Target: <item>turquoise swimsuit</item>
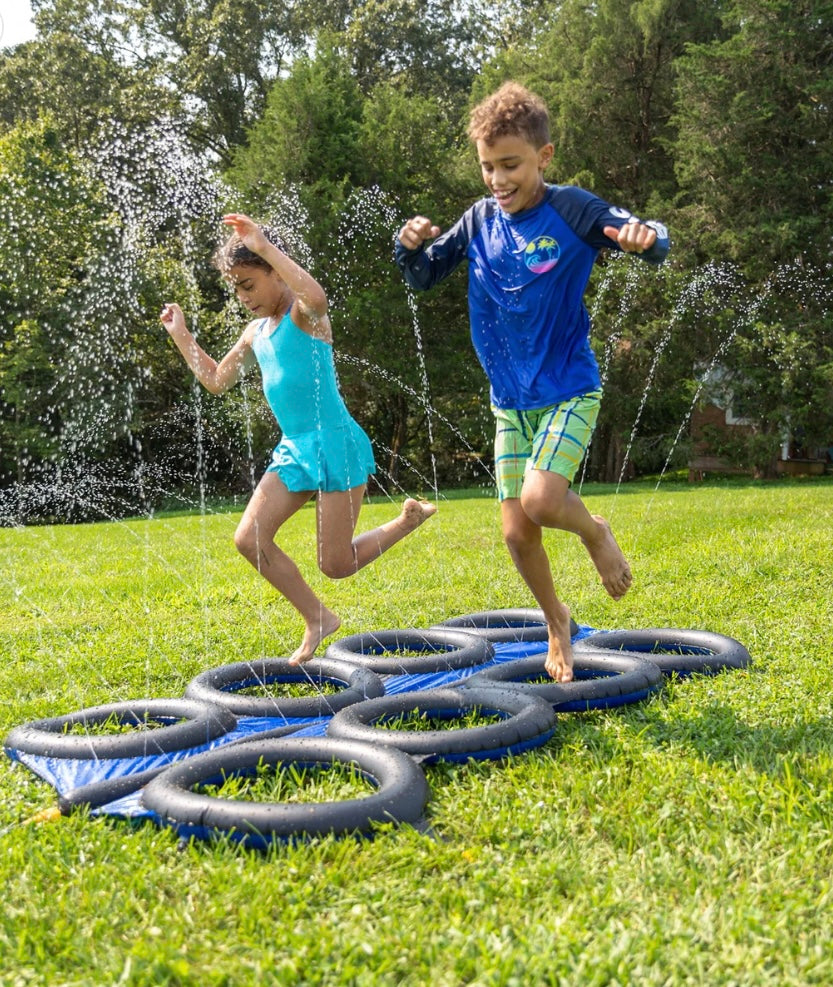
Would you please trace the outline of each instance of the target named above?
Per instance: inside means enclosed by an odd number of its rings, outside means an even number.
[[[266,399],[282,430],[282,438],[274,450],[268,470],[276,472],[290,491],[343,491],[366,483],[368,475],[375,473],[373,452],[367,435],[349,413],[338,388],[332,346],[298,328],[287,313],[272,333],[268,332],[268,318],[258,328],[253,341],[253,350],[261,370]]]

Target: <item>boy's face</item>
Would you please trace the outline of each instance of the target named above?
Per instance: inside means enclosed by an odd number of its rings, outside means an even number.
[[[502,136],[490,144],[482,140],[476,142],[483,180],[503,211],[510,214],[515,214],[536,206],[543,198],[545,186],[543,174],[552,157],[554,148],[550,142],[539,149],[520,136]]]
[[[228,278],[235,291],[240,302],[253,314],[262,318],[277,315],[283,308],[286,286],[273,269],[254,265],[235,265],[228,270]]]

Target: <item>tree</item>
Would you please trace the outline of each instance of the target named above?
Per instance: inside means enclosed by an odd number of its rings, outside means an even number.
[[[249,131],[247,144],[236,152],[233,167],[226,172],[227,180],[251,202],[263,208],[282,190],[292,187],[298,190],[301,204],[308,218],[304,232],[314,252],[324,248],[330,239],[347,188],[363,183],[367,166],[359,142],[359,133],[362,111],[362,97],[348,60],[334,43],[323,42],[314,56],[304,56],[295,61],[287,77],[275,80],[268,95],[263,116]]]
[[[690,41],[713,37],[717,5],[681,0],[603,0],[590,4],[580,0],[566,0],[555,7],[543,4],[527,6],[520,26],[504,34],[505,43],[478,78],[472,98],[480,98],[509,76],[517,79],[539,94],[549,107],[555,153],[546,178],[559,183],[580,185],[616,204],[630,208],[643,217],[669,221],[676,185],[673,159],[669,152],[676,61]],[[591,313],[592,341],[607,386],[587,466],[587,476],[613,482],[643,470],[660,470],[673,446],[679,456],[684,447],[674,437],[686,413],[693,359],[686,336],[674,314],[686,278],[676,271],[648,268],[629,258],[610,261],[603,251],[589,285],[587,300]]]
[[[680,218],[693,256],[736,260],[753,279],[767,278],[773,266],[803,258],[803,263],[826,264],[829,254],[829,232],[833,210],[833,4],[820,0],[733,0],[724,17],[728,37],[693,46],[679,59],[674,123],[679,133],[673,145],[678,179],[682,192]]]
[[[117,122],[122,127],[141,127],[172,113],[181,105],[179,95],[159,77],[157,61],[125,51],[120,32],[107,25],[97,5],[87,0],[64,1],[53,10],[45,8],[36,16],[41,29],[36,39],[0,55],[0,120],[5,128],[47,117],[51,118],[51,126],[63,143],[80,151],[89,140],[110,122]]]
[[[352,61],[353,70],[364,91],[368,92],[381,82],[396,82],[422,97],[446,97],[467,91],[474,74],[473,58],[479,32],[470,7],[455,0],[366,0],[356,5],[343,26],[343,39]]]
[[[101,198],[77,157],[63,149],[48,122],[20,126],[0,138],[0,384],[2,388],[0,475],[22,481],[30,467],[57,450],[64,417],[59,407],[67,394],[65,356],[88,258],[98,233],[107,231],[107,217]]]
[[[47,120],[15,128],[0,139],[0,429],[0,475],[3,483],[36,484],[46,471],[75,479],[46,486],[40,503],[28,509],[42,516],[89,517],[136,510],[144,506],[142,486],[158,495],[166,478],[158,467],[166,466],[170,488],[186,482],[195,469],[194,406],[189,405],[186,377],[156,319],[163,301],[178,297],[210,333],[219,331],[210,308],[223,306],[215,273],[205,274],[220,210],[214,191],[198,164],[176,147],[172,134],[110,135],[110,143],[91,144],[86,159],[64,146]],[[202,414],[200,453],[203,476],[228,473],[228,447],[239,448],[245,428],[233,403],[216,404]]]
[[[753,426],[744,450],[733,450],[763,472],[770,471],[782,441],[796,432],[827,445],[833,432],[831,413],[831,316],[818,286],[828,269],[830,230],[833,219],[833,5],[819,0],[732,0],[724,16],[727,37],[691,47],[679,63],[674,151],[681,192],[678,216],[679,249],[696,262],[708,256],[734,262],[748,286],[745,310],[724,359],[723,373]]]
[[[123,122],[178,115],[193,142],[228,165],[233,148],[243,141],[246,129],[261,115],[267,88],[293,54],[303,50],[308,33],[293,4],[275,4],[262,0],[34,0],[37,40],[5,56],[0,64],[0,99],[5,120],[15,122],[53,109],[67,112],[77,135],[83,135],[109,117]],[[30,94],[29,107],[14,106],[13,97],[22,90]]]
[[[672,135],[673,90],[676,58],[682,54],[687,43],[714,36],[716,4],[682,0],[604,0],[590,4],[582,0],[565,0],[554,12],[548,7],[531,7],[525,34],[497,55],[478,82],[476,92],[484,94],[509,75],[531,87],[549,104],[555,152],[550,170],[556,181],[581,185],[610,200],[643,210],[653,200],[669,200],[675,191],[674,169],[666,144]]]
[[[295,52],[303,50],[308,31],[303,23],[298,21],[294,3],[277,4],[266,0],[123,0],[118,6],[127,30],[134,29],[145,51],[163,55],[162,68],[173,89],[196,101],[199,111],[193,118],[191,133],[197,144],[213,151],[225,165],[229,163],[233,149],[242,144],[247,128],[262,116],[267,90]]]
[[[339,371],[348,402],[375,440],[386,475],[395,480],[407,460],[422,478],[433,475],[431,435],[441,427],[433,404],[445,402],[448,421],[458,418],[452,405],[460,399],[461,374],[468,375],[471,357],[465,312],[464,279],[424,316],[417,313],[393,264],[393,236],[405,218],[405,209],[459,210],[458,197],[453,194],[455,168],[447,164],[458,156],[459,122],[437,98],[410,96],[399,81],[381,82],[364,95],[351,69],[351,55],[335,38],[321,39],[315,55],[297,60],[288,76],[273,83],[263,120],[252,129],[247,147],[239,151],[227,179],[267,220],[276,222],[293,239],[328,292],[341,362]],[[430,198],[423,192],[430,181]]]

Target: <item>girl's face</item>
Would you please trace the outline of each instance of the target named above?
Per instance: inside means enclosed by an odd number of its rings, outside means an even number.
[[[234,265],[228,272],[229,281],[235,289],[239,301],[254,315],[262,317],[271,317],[281,315],[285,311],[288,292],[286,284],[272,268],[252,265]]]
[[[553,145],[548,143],[539,149],[521,136],[503,136],[489,144],[482,140],[476,142],[484,182],[502,210],[507,213],[515,214],[533,207],[543,200],[545,186],[543,174],[552,157]]]

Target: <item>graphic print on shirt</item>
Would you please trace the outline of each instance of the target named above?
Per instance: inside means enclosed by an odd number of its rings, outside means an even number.
[[[524,251],[523,257],[525,265],[532,273],[539,274],[549,271],[558,263],[561,251],[558,241],[552,236],[544,235],[532,239],[527,245]]]

